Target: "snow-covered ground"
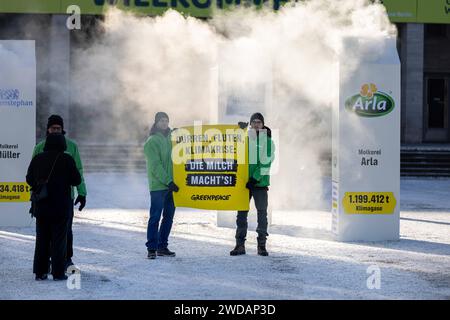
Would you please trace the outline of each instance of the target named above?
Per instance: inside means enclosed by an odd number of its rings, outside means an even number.
[[[270,257],[256,256],[256,233],[250,230],[247,245],[247,255],[235,257],[228,256],[234,244],[234,229],[216,227],[216,212],[177,209],[169,246],[178,255],[174,258],[147,259],[145,245],[148,214],[147,176],[134,174],[88,174],[86,178],[89,191],[87,208],[82,213],[77,212],[74,224],[75,251],[74,260],[81,269],[81,288],[69,290],[65,282],[35,281],[32,272],[35,235],[34,228],[0,228],[0,299],[276,299],[450,299],[450,179],[401,179],[401,241],[370,243],[342,243],[331,240],[331,214],[326,210],[318,211],[274,212],[268,246]],[[368,266],[379,266],[381,273],[381,289],[368,289],[367,280],[372,274],[367,274]],[[324,187],[330,187],[331,181],[324,178]]]

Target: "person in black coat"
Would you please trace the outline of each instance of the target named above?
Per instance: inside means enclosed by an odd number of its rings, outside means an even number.
[[[37,190],[39,185],[48,179],[47,185],[48,195],[45,199],[33,203],[33,214],[36,218],[36,242],[33,269],[33,272],[36,276],[36,280],[47,280],[48,264],[49,258],[51,257],[53,280],[60,280],[67,279],[64,273],[67,244],[68,220],[72,211],[71,186],[78,186],[81,182],[81,177],[74,160],[70,155],[64,152],[66,149],[66,143],[63,134],[49,134],[46,139],[44,152],[37,155],[32,159],[27,172],[26,180],[33,190]]]

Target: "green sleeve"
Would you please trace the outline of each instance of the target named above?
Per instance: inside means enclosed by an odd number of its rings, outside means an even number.
[[[253,173],[252,177],[257,181],[259,182],[261,180],[262,176],[269,175],[271,165],[274,159],[274,156],[275,146],[271,138],[267,138],[268,143],[266,143],[268,149],[264,148],[259,160],[256,168]]]
[[[44,144],[43,140],[42,142],[38,143],[34,148],[33,152],[32,157],[33,158],[38,154],[43,152],[45,142]]]
[[[72,156],[74,160],[81,177],[81,182],[77,187],[76,186],[78,195],[85,196],[87,195],[87,190],[84,178],[83,172],[83,168],[81,159],[78,148],[76,144],[74,144],[74,148]]]
[[[165,185],[167,185],[172,181],[165,169],[164,169],[161,157],[160,156],[160,151],[158,147],[157,143],[155,139],[149,139],[149,141],[145,144],[144,149],[145,155],[149,163],[149,167],[154,177],[158,180]]]
[[[37,149],[37,144],[34,148],[32,155],[32,159],[38,154]]]

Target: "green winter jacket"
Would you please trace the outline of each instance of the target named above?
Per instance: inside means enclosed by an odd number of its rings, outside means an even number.
[[[65,137],[67,148],[65,152],[72,156],[75,162],[77,168],[81,176],[82,181],[81,184],[76,187],[78,195],[85,196],[87,195],[87,191],[85,181],[83,175],[83,168],[78,148],[77,144],[73,141]],[[34,158],[37,154],[44,152],[45,140],[37,144],[34,149],[32,157]],[[72,187],[71,194],[73,200],[74,198],[74,190]]]
[[[172,156],[171,158],[172,150],[171,135],[164,136],[161,132],[156,132],[149,137],[145,143],[144,148],[144,153],[146,158],[148,178],[150,191],[159,191],[168,189],[168,184],[173,181],[173,173]]]
[[[254,178],[257,182],[256,187],[268,187],[270,184],[270,168],[273,161],[274,157],[275,146],[271,138],[270,129],[266,128],[267,132],[260,131],[260,133],[256,136],[249,133],[248,141],[249,157],[249,178]]]

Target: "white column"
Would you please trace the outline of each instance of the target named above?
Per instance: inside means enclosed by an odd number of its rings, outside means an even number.
[[[401,43],[402,89],[403,87],[402,98],[402,104],[404,107],[402,110],[402,125],[403,141],[406,143],[421,143],[423,139],[423,127],[424,79],[424,24],[409,23],[402,26]]]
[[[333,218],[332,229],[338,241],[378,241],[399,239],[400,177],[400,65],[394,39],[359,39],[352,38],[344,43],[346,51],[342,54],[339,64],[339,85],[336,102],[333,112],[333,173],[332,206]],[[356,69],[349,57],[351,52],[364,52]]]
[[[61,15],[53,15],[51,19],[51,24],[49,44],[49,55],[48,59],[49,73],[49,101],[50,105],[48,107],[49,114],[58,114],[63,117],[64,121],[65,131],[70,132],[70,119],[69,115],[70,101],[70,30],[67,29],[66,24],[67,16]]]
[[[36,67],[35,44],[34,40],[6,40],[0,42],[0,178],[0,226],[28,226],[33,222],[29,213],[30,203],[30,194],[29,187],[26,183],[25,178],[35,144],[36,120]]]

